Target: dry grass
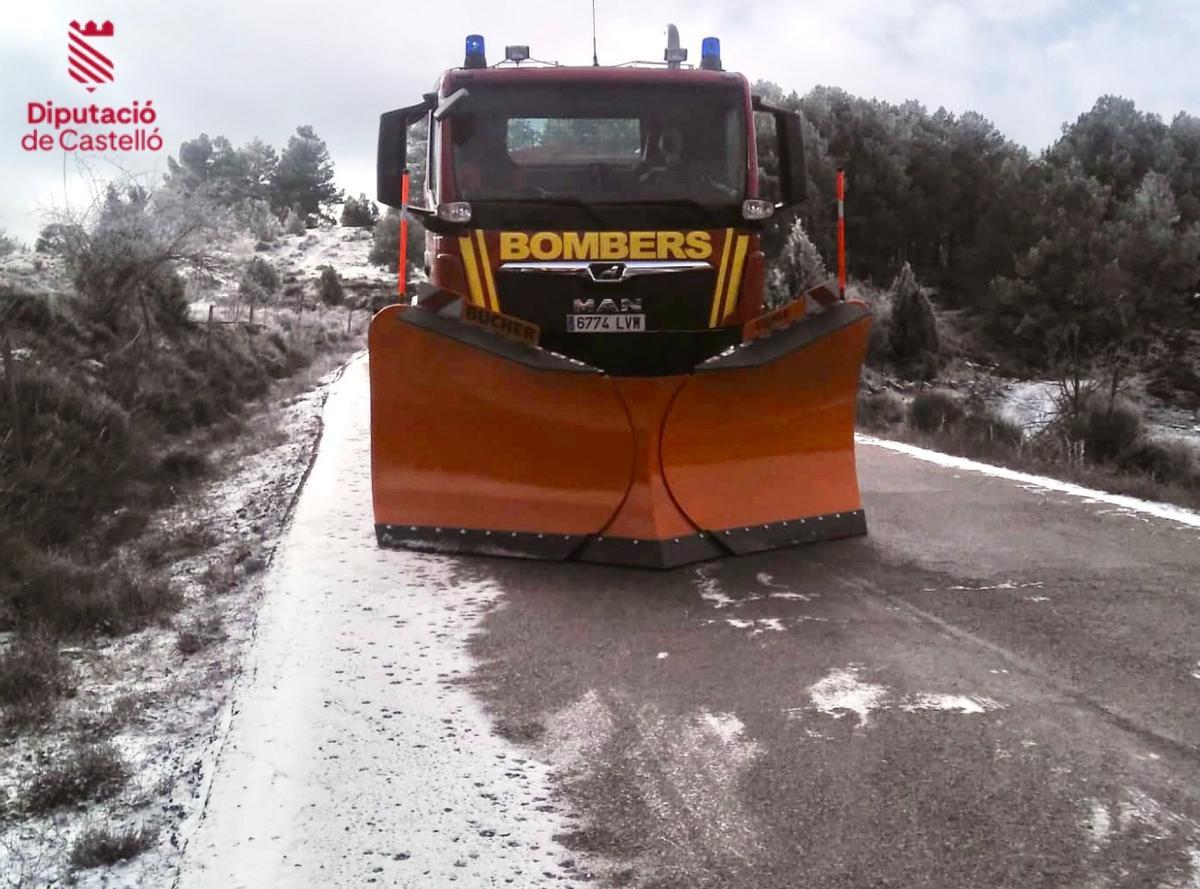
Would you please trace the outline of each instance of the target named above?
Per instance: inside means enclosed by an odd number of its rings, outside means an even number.
[[[10,598],[20,624],[61,635],[119,635],[147,626],[178,608],[181,603],[179,594],[163,574],[147,569],[132,557],[118,556],[97,566],[75,561],[65,555],[27,549],[21,558],[19,570],[25,582]]]
[[[227,638],[223,628],[223,623],[220,614],[212,614],[205,618],[194,620],[180,630],[177,637],[176,646],[180,654],[186,657],[194,655]]]
[[[25,728],[45,722],[53,712],[58,699],[69,693],[73,682],[73,672],[59,652],[57,645],[43,635],[31,634],[17,639],[12,646],[0,654],[0,707],[3,711],[3,718],[0,723],[5,729]]]
[[[128,777],[128,768],[120,754],[111,744],[78,744],[62,757],[48,764],[35,775],[24,795],[25,809],[32,814],[44,814],[62,807],[89,801],[107,799],[119,792]]]
[[[100,867],[110,867],[121,862],[130,860],[153,846],[157,839],[157,832],[146,827],[126,827],[122,828],[94,827],[82,833],[75,842],[70,853],[69,863],[73,870],[82,870]]]

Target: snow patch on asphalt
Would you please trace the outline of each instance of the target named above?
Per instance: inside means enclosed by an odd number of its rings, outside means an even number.
[[[1091,834],[1091,844],[1093,851],[1097,851],[1108,842],[1112,827],[1112,820],[1107,803],[1099,800],[1091,800],[1090,815],[1086,825]]]
[[[1005,707],[1000,703],[984,696],[926,692],[895,698],[886,686],[864,681],[858,677],[863,667],[852,664],[845,668],[835,669],[808,688],[811,704],[810,708],[789,708],[786,712],[790,718],[800,718],[805,709],[812,709],[838,720],[848,712],[858,714],[858,727],[866,727],[872,713],[895,707],[904,712],[931,711],[952,712],[967,715],[980,714]]]
[[[732,713],[713,713],[703,710],[700,719],[722,743],[728,745],[739,739],[744,730],[744,724]]]
[[[1200,513],[1168,504],[1142,500],[1136,498],[1090,489],[1076,484],[982,463],[960,457],[949,455],[908,444],[856,433],[856,443],[876,446],[945,467],[969,471],[1023,484],[1035,489],[1054,491],[1096,503],[1105,503],[1139,514],[1176,522],[1191,527],[1200,528]]]
[[[593,688],[577,701],[558,712],[548,720],[546,735],[546,749],[552,752],[556,768],[572,772],[590,763],[601,751],[614,730],[615,720],[610,709]]]
[[[859,667],[852,666],[846,669],[835,670],[808,688],[813,705],[817,710],[835,718],[841,718],[848,711],[858,715],[860,727],[867,724],[871,711],[882,707],[887,700],[888,692],[884,686],[863,682],[858,677]]]
[[[985,697],[948,694],[937,694],[921,693],[904,703],[900,704],[900,709],[910,712],[921,710],[936,710],[957,712],[965,714],[975,714],[984,713],[1001,707],[996,701]]]
[[[710,569],[705,566],[696,569],[696,586],[702,599],[710,603],[713,607],[719,609],[735,605],[739,603],[721,590],[719,582],[711,576]]]

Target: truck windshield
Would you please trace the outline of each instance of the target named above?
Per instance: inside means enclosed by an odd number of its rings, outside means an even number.
[[[571,199],[589,203],[646,203],[687,200],[709,205],[736,204],[743,199],[746,179],[746,150],[744,95],[736,88],[674,84],[629,86],[588,83],[539,86],[471,87],[471,110],[453,116],[450,127],[454,173],[459,198],[466,201]]]

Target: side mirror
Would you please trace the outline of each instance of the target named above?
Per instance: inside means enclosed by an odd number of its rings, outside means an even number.
[[[753,96],[753,110],[771,114],[774,119],[779,163],[781,207],[792,206],[800,203],[805,199],[807,178],[801,119],[798,112],[770,105],[757,96]]]
[[[406,170],[407,156],[407,131],[409,126],[426,115],[433,107],[433,100],[427,96],[421,103],[385,113],[380,116],[377,155],[377,201],[391,207],[400,207],[403,174]]]

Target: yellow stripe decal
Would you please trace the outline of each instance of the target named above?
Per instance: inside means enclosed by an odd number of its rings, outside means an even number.
[[[723,320],[728,320],[733,313],[736,305],[742,277],[744,261],[746,256],[749,240],[748,236],[739,236],[735,251],[725,303],[725,309],[723,315]]]
[[[480,264],[483,272],[482,276],[485,286],[486,295],[491,311],[500,312],[498,297],[486,244],[486,239],[484,233],[481,229],[477,229],[476,233],[479,249]]]
[[[731,244],[733,240],[733,228],[728,228],[725,232],[721,263],[714,293],[709,325],[711,327],[716,327],[722,302],[722,298]]]
[[[473,247],[469,236],[460,237],[460,246],[462,258],[468,281],[471,303],[487,308],[487,303],[483,296]]]

